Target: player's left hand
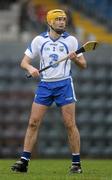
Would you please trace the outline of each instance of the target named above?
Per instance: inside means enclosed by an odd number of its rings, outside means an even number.
[[[72,61],[73,60],[77,58],[77,54],[74,52],[70,52],[68,56],[68,59],[69,57]]]

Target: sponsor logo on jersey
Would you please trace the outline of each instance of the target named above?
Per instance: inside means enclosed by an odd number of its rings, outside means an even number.
[[[54,68],[58,66],[58,64],[52,64],[55,63],[57,60],[58,62],[58,55],[56,54],[52,54],[49,56],[50,60],[49,64],[53,66],[51,67]]]

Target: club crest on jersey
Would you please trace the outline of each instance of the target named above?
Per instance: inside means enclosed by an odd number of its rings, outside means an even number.
[[[64,46],[60,46],[59,49],[62,53],[64,50]]]

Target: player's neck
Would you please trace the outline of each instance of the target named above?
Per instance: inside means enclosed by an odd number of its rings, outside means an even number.
[[[49,34],[52,39],[56,39],[60,37],[60,35],[56,33],[56,32],[51,30],[50,32],[49,30]]]

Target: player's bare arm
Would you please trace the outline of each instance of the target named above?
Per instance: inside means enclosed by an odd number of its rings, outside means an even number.
[[[75,52],[71,52],[69,53],[69,57],[74,63],[75,61],[75,64],[79,67],[83,69],[87,68],[87,63],[83,55],[82,55],[78,57],[76,53]]]
[[[29,73],[29,75],[30,73],[32,77],[38,77],[39,75],[39,70],[31,65],[30,62],[31,64],[31,60],[26,54],[22,60],[21,65],[22,68],[27,70]]]

